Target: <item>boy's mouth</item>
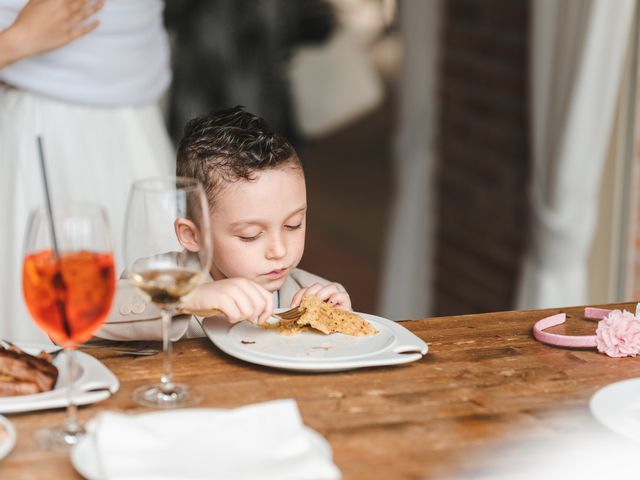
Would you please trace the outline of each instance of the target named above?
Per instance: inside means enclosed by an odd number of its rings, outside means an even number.
[[[288,269],[286,268],[280,268],[282,269],[277,269],[267,273],[264,275],[266,276],[273,279],[279,278],[285,275]]]

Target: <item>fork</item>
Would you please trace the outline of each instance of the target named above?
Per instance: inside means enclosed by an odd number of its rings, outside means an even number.
[[[279,320],[290,321],[294,321],[299,319],[303,315],[306,310],[297,306],[283,312],[277,313],[272,313],[272,316],[278,318]]]
[[[306,309],[302,309],[298,306],[282,312],[278,313],[272,313],[271,316],[279,320],[292,321],[299,319]],[[188,310],[180,310],[179,313],[186,313],[199,316],[206,317],[216,315],[225,315],[223,311],[217,308],[209,308],[211,309],[195,310],[190,309]],[[253,320],[253,323],[256,323],[256,320]]]
[[[99,348],[107,350],[116,353],[137,356],[150,356],[160,353],[159,349],[150,347],[146,348],[138,348],[122,346],[118,347],[113,347],[105,345],[90,345],[86,344],[78,346],[78,350],[81,351],[86,349]],[[54,358],[65,349],[61,347],[60,348],[47,352]]]
[[[156,348],[138,348],[122,346],[118,347],[113,347],[106,345],[96,345],[86,344],[78,346],[78,350],[81,350],[95,348],[103,348],[113,352],[118,353],[141,356],[149,356],[154,355],[160,352],[160,350]],[[54,358],[59,354],[64,351],[64,348],[60,347],[46,352]],[[10,341],[5,339],[0,339],[0,343],[10,347],[20,348]]]

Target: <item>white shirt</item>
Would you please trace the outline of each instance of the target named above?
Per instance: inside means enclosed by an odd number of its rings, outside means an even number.
[[[97,106],[115,106],[138,105],[157,101],[167,88],[171,80],[168,41],[163,22],[163,0],[106,0],[105,7],[88,20],[98,19],[101,23],[96,30],[56,50],[21,60],[0,70],[0,80],[19,88],[69,102]],[[4,30],[13,23],[27,0],[0,0],[0,30]]]

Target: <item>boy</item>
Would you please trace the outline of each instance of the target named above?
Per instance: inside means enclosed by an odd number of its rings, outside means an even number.
[[[182,312],[199,312],[217,309],[223,311],[228,321],[233,323],[249,319],[265,321],[276,307],[298,306],[305,295],[314,295],[340,308],[351,310],[350,297],[341,286],[296,268],[301,259],[304,248],[307,205],[305,180],[301,163],[292,145],[268,126],[261,118],[236,107],[190,120],[178,147],[176,175],[197,178],[203,185],[209,202],[213,256],[209,281],[200,286],[181,306]],[[115,340],[161,339],[159,314],[155,307],[142,299],[125,280],[121,280],[110,318],[96,336]],[[171,340],[204,335],[198,321],[190,315],[179,315],[172,322]],[[181,244],[190,251],[200,248],[188,223],[179,224],[176,229]]]

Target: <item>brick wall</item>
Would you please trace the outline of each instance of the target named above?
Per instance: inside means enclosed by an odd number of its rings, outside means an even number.
[[[438,141],[440,161],[437,176],[438,215],[434,283],[435,313],[439,315],[502,310],[512,308],[521,255],[525,245],[527,218],[526,186],[528,171],[528,115],[527,96],[529,0],[445,0],[439,89],[440,111]]]

